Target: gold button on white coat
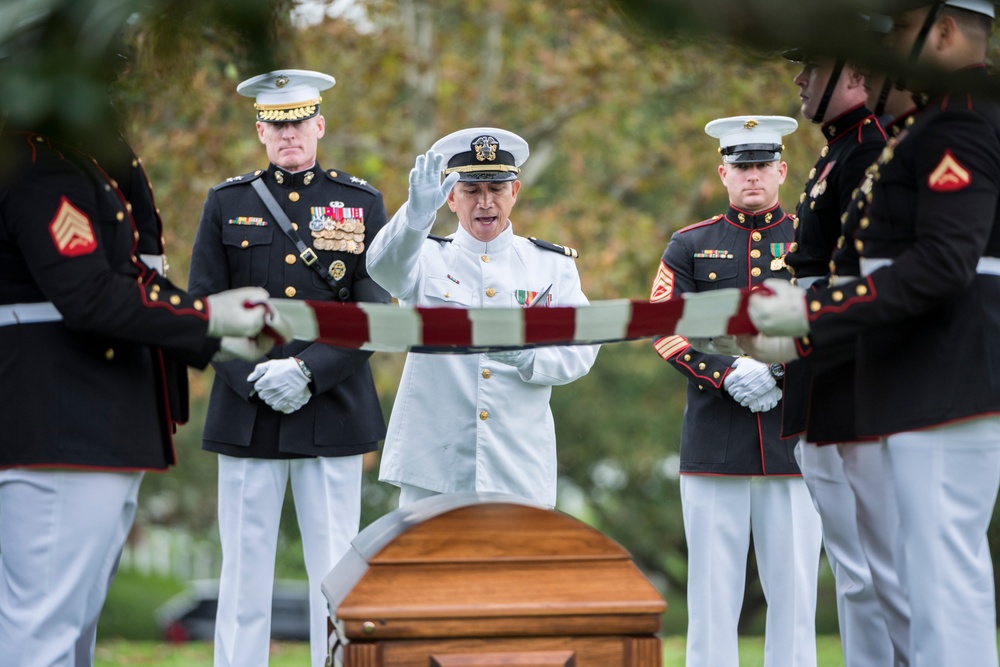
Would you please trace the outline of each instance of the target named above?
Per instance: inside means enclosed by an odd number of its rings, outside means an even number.
[[[491,371],[488,369],[484,369],[482,372],[482,377],[485,379],[489,379],[491,376]]]
[[[491,260],[489,255],[483,255],[482,254],[481,259],[484,263],[490,263]]]
[[[485,293],[487,297],[492,298],[496,295],[496,291],[493,287],[486,289]]]
[[[484,421],[488,419],[489,415],[488,411],[482,410],[479,414],[479,416],[480,420]]]

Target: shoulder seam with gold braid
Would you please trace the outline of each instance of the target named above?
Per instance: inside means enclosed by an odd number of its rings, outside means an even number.
[[[263,175],[266,171],[262,169],[256,169],[258,170],[237,176],[231,177],[211,188],[215,190],[239,184],[249,183]]]
[[[380,192],[365,180],[359,178],[355,179],[353,175],[346,172],[335,169],[324,169],[323,172],[329,179],[339,184],[360,189],[371,194],[377,194]]]
[[[528,240],[535,245],[540,248],[561,254],[575,259],[579,257],[579,252],[575,249],[546,241],[538,239],[534,237],[528,237]]]

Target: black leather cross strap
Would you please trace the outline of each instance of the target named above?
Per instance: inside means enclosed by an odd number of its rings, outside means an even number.
[[[280,207],[277,201],[266,187],[262,180],[256,179],[251,183],[265,205],[288,238],[292,241],[299,253],[299,257],[308,266],[314,269],[335,292],[341,300],[347,300],[343,294],[346,288],[341,288],[336,280],[317,262],[318,258],[315,251],[304,243],[294,228],[288,217]]]

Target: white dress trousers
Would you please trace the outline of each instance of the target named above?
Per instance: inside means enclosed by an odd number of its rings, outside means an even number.
[[[304,559],[309,585],[310,617],[310,650],[312,667],[323,667],[328,652],[327,633],[328,604],[321,590],[322,581],[347,551],[359,528],[361,499],[362,456],[273,459],[240,458],[219,455],[218,488],[218,516],[223,558],[215,636],[215,667],[266,667],[269,658],[272,596],[279,521],[287,484],[290,479],[297,518],[302,538]]]
[[[688,619],[686,667],[739,667],[737,627],[744,597],[748,550],[752,533],[761,584],[767,601],[764,667],[816,667],[815,617],[821,534],[820,518],[810,500],[808,491],[801,477],[697,475],[686,474],[679,479],[688,552]]]
[[[142,472],[102,472],[13,468],[0,471],[0,664],[21,667],[77,667],[77,645],[84,630],[96,622],[105,601],[111,573],[133,523]]]
[[[891,667],[894,663],[893,647],[859,533],[854,492],[844,472],[844,463],[837,445],[821,446],[802,440],[795,447],[796,460],[822,522],[824,548],[835,578],[839,630],[845,665],[852,667]],[[878,443],[868,443],[869,448],[878,449]]]
[[[908,592],[911,612],[910,663],[913,667],[996,667],[998,663],[993,572],[987,533],[1000,485],[1000,416],[990,416],[925,430],[897,434],[886,438],[889,469],[899,508],[899,547],[902,553],[897,558],[904,589]]]
[[[896,563],[896,545],[899,528],[899,516],[896,499],[889,476],[886,449],[883,442],[837,445],[841,455],[844,474],[854,493],[858,533],[871,575],[875,590],[892,644],[894,667],[907,667],[910,663],[910,613],[909,602],[900,581],[899,568]]]

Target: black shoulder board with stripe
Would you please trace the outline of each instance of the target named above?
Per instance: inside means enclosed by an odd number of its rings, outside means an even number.
[[[453,239],[449,237],[445,237],[432,234],[429,234],[427,238],[439,242],[446,243],[450,243]]]
[[[579,257],[578,251],[572,248],[556,244],[533,237],[529,237],[527,239],[537,246],[544,249],[562,254],[575,259]]]

